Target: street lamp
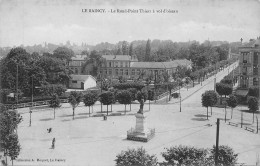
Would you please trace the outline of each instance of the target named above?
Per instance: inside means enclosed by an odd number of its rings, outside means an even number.
[[[166,72],[166,66],[162,63],[164,62],[161,62],[165,68],[165,72],[168,76],[167,70]],[[167,82],[167,90],[166,94],[168,93],[168,79]],[[167,97],[168,99],[168,95],[166,95],[166,100],[166,104],[168,102]],[[171,95],[170,93],[169,95]]]
[[[215,65],[215,72],[214,85],[214,91],[216,91],[216,73],[217,75],[216,68],[216,62]]]
[[[180,91],[181,87],[179,82],[179,91],[180,103],[180,113],[181,111],[181,95]]]

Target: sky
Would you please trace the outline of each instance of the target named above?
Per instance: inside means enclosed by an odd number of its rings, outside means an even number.
[[[44,42],[57,44],[64,43],[69,40],[72,43],[80,44],[83,42],[91,45],[103,42],[115,43],[125,40],[130,42],[134,40],[145,40],[150,39],[171,40],[175,42],[182,42],[192,40],[196,40],[202,42],[206,40],[217,41],[227,41],[231,42],[240,41],[240,37],[247,41],[260,35],[260,0],[160,0],[109,0],[105,1],[99,0],[0,0],[0,47],[25,45],[43,44]],[[105,9],[106,13],[98,13],[82,12],[82,9]],[[138,13],[110,13],[115,10],[123,10],[125,9],[138,10]],[[175,13],[157,13],[158,10],[175,10]],[[152,13],[140,13],[139,9],[150,10]]]

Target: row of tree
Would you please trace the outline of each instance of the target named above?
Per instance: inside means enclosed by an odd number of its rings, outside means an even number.
[[[72,107],[73,111],[73,118],[74,120],[76,106],[77,107],[82,101],[85,105],[85,106],[89,107],[89,117],[90,115],[90,107],[94,105],[99,100],[102,104],[107,106],[107,116],[108,114],[108,106],[111,105],[111,112],[112,110],[112,104],[114,104],[118,102],[125,105],[125,114],[126,112],[126,105],[130,105],[130,112],[131,110],[131,103],[136,100],[140,101],[139,102],[143,99],[144,101],[149,100],[149,110],[150,108],[150,101],[155,99],[154,98],[154,91],[150,90],[139,90],[135,88],[129,88],[124,90],[122,89],[110,89],[109,91],[105,91],[100,94],[96,91],[88,91],[83,94],[84,93],[74,91],[70,92],[70,94],[68,98],[68,104],[69,102]],[[53,96],[48,105],[54,109],[54,120],[55,118],[55,109],[60,107],[61,103],[58,95],[57,94],[53,94]],[[124,86],[127,84],[123,84]],[[134,87],[135,85],[131,86]]]
[[[208,166],[214,166],[215,164],[216,147],[214,145],[212,149],[199,148],[188,146],[184,146],[180,145],[178,146],[174,146],[169,148],[165,148],[166,151],[161,153],[165,161],[158,162],[157,156],[148,154],[144,148],[130,149],[123,151],[117,155],[115,161],[117,166],[128,166],[132,165],[145,166],[176,166],[174,165],[181,166],[195,166],[199,165]],[[219,146],[218,157],[218,164],[221,165],[230,166],[236,164],[238,154],[235,153],[231,147],[227,146],[222,146]]]
[[[15,93],[18,88],[18,91],[26,96],[30,96],[30,95],[39,93],[38,88],[39,87],[50,84],[57,84],[68,85],[69,80],[71,72],[68,65],[68,62],[74,54],[73,51],[64,47],[58,48],[54,50],[53,54],[47,53],[40,55],[36,53],[29,54],[25,49],[17,47],[19,48],[13,48],[8,54],[5,58],[0,61],[1,69],[0,74],[1,72],[1,89],[7,89]]]
[[[11,159],[13,165],[13,160],[15,160],[18,156],[20,152],[21,147],[20,146],[18,137],[17,133],[18,125],[22,120],[22,117],[14,110],[11,111],[7,109],[4,105],[0,104],[0,142],[0,146],[4,151],[4,155],[6,158],[5,162],[7,166],[7,157],[8,155]]]

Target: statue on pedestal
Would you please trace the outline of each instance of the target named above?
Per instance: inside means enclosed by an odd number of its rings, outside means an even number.
[[[144,103],[144,99],[141,99],[140,102],[140,108],[138,112],[137,113],[143,114],[143,109]]]

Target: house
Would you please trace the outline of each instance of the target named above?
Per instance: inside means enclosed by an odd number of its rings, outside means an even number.
[[[247,89],[252,86],[259,86],[260,74],[260,38],[258,38],[254,43],[253,45],[249,46],[245,46],[239,47],[239,55],[240,53],[239,60],[239,72],[238,87],[243,89]]]
[[[73,74],[84,74],[84,70],[83,72],[85,62],[87,61],[87,55],[77,55],[74,57],[72,57],[69,63],[69,68],[72,70]]]
[[[96,81],[96,80],[93,76],[89,75],[71,75],[71,79],[69,83],[69,88],[74,89],[81,89],[85,90],[89,88],[95,87],[97,86]]]

